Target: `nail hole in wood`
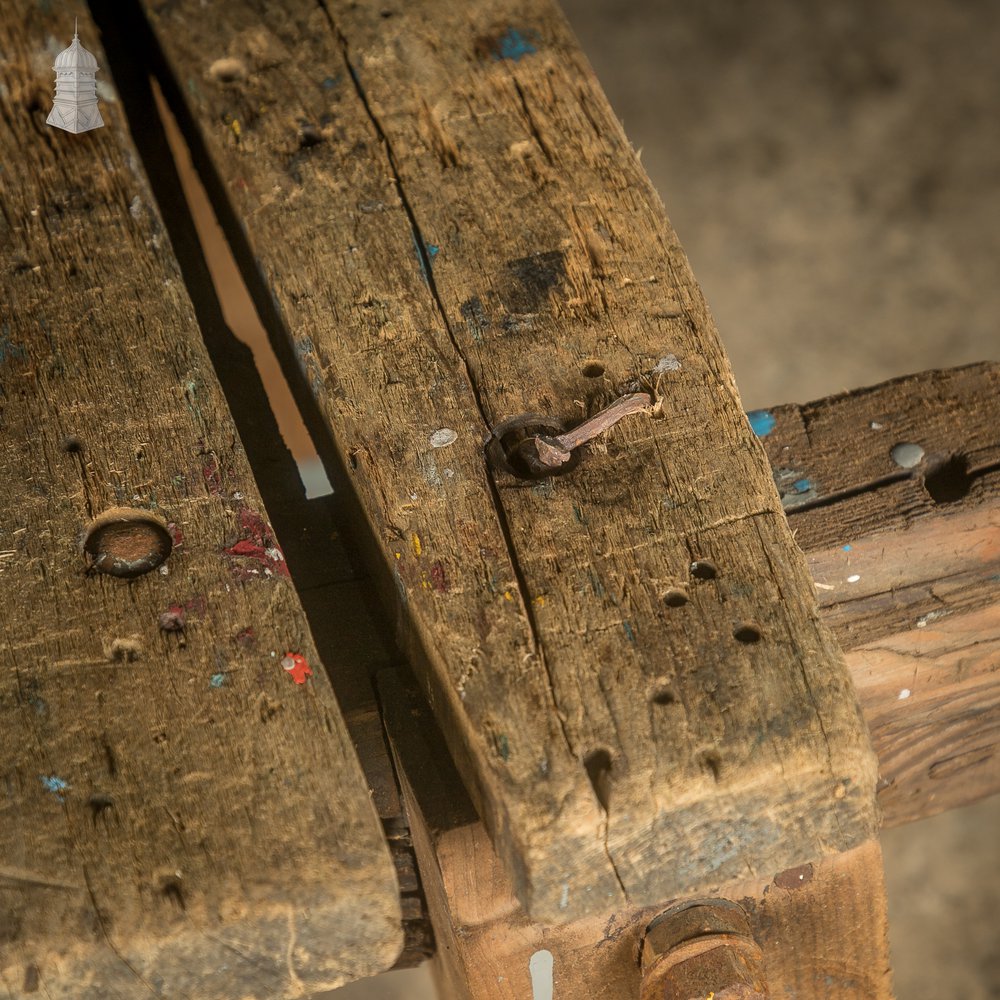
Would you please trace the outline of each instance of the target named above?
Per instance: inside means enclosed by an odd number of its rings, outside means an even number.
[[[583,763],[596,797],[602,808],[607,812],[609,808],[611,789],[611,773],[612,763],[609,751],[603,748],[599,748],[589,752],[584,758]]]
[[[651,702],[660,706],[669,706],[677,703],[677,697],[675,692],[670,686],[664,686],[657,689],[650,698]]]
[[[82,440],[75,436],[70,435],[63,438],[60,443],[60,447],[63,452],[69,454],[75,454],[82,453],[84,446]]]
[[[663,599],[664,604],[668,607],[675,608],[681,607],[688,603],[688,598],[684,591],[677,589],[670,589],[664,594]]]
[[[968,494],[972,484],[972,478],[969,474],[967,458],[963,455],[952,455],[934,464],[927,472],[924,479],[925,488],[933,501],[937,504],[951,503],[962,499]]]
[[[106,737],[102,740],[102,748],[104,753],[107,770],[110,777],[117,777],[118,771],[117,759],[113,749],[108,741]]]
[[[112,797],[104,794],[95,793],[88,798],[88,805],[91,810],[93,823],[96,827],[98,817],[108,809],[113,808],[114,802]]]
[[[716,566],[710,562],[702,560],[696,560],[691,563],[690,570],[691,574],[695,579],[704,581],[715,579],[718,574]]]
[[[582,376],[589,378],[598,378],[604,375],[605,371],[605,366],[599,362],[595,361],[589,361],[583,365],[581,370]]]
[[[300,126],[299,133],[299,149],[306,149],[311,148],[322,143],[324,138],[320,130],[315,126],[309,123],[304,123]]]
[[[714,750],[703,751],[700,755],[700,763],[703,769],[710,772],[715,782],[719,782],[721,777],[722,763],[722,759],[720,753]]]
[[[733,633],[734,638],[740,643],[749,644],[754,644],[759,642],[763,636],[757,627],[748,624],[744,624],[736,628]]]
[[[162,880],[161,885],[161,891],[164,897],[174,904],[181,910],[186,910],[186,905],[182,888],[180,878],[176,876],[171,876]]]
[[[100,514],[85,531],[83,549],[92,569],[121,578],[134,578],[149,572],[162,564],[170,554],[173,542],[166,523],[147,511],[130,508],[113,508]]]

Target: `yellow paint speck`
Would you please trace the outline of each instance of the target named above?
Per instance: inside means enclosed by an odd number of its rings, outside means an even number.
[[[503,596],[505,600],[509,601],[513,601],[513,598],[510,591],[505,591]]]
[[[241,130],[239,122],[236,118],[231,123],[230,127],[237,139],[241,136]]]
[[[539,606],[544,606],[545,602],[545,596],[539,595],[534,598],[534,603]]]
[[[400,551],[396,551],[395,550],[394,555],[397,560],[401,559],[401,555],[402,555]]]
[[[422,552],[422,546],[420,538],[418,534],[414,533],[412,535],[412,544],[414,552],[417,557],[420,557]]]

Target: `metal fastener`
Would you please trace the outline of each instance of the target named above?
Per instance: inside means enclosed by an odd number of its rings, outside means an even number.
[[[642,983],[639,1000],[690,1000],[712,996],[716,1000],[767,1000],[769,994],[764,974],[762,951],[753,938],[745,911],[736,903],[719,898],[681,903],[657,915],[647,926],[641,946]]]
[[[619,398],[590,418],[568,432],[554,436],[537,435],[526,439],[518,446],[521,456],[529,467],[538,474],[552,473],[569,461],[575,449],[604,433],[611,427],[626,416],[647,410],[653,405],[653,398],[649,393],[637,392]]]

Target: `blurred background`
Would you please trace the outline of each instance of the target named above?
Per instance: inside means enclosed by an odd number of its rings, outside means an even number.
[[[651,0],[563,0],[563,6],[663,200],[715,315],[747,409],[808,400],[918,370],[1000,358],[1000,7],[994,0],[829,0],[821,5],[778,0],[655,3]],[[1000,803],[1000,797],[883,834],[895,981],[899,1000],[983,1000],[1000,997]],[[331,1000],[430,1000],[436,996],[427,968],[382,976],[326,995]],[[212,266],[228,288],[227,319],[240,336],[256,322],[222,256]],[[302,457],[303,476],[314,491],[323,491],[325,478],[315,462]],[[290,421],[283,429],[294,451],[304,455],[309,443]]]

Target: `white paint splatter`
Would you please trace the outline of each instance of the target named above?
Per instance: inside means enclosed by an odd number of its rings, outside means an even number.
[[[532,1000],[553,1000],[553,967],[554,963],[552,953],[544,948],[533,954],[529,961],[529,970],[532,986]]]
[[[456,431],[450,428],[441,428],[430,434],[430,443],[432,447],[437,448],[447,447],[454,443],[457,439],[458,435]]]
[[[859,574],[854,574],[847,577],[847,583],[857,583],[861,578]]]
[[[666,372],[680,370],[681,364],[674,354],[669,354],[660,359],[652,370],[653,374],[662,374]]]
[[[563,883],[559,905],[559,909],[564,910],[568,907],[569,889],[568,883]]]
[[[870,424],[870,429],[875,430],[879,430],[883,429],[883,424],[873,421]]]
[[[911,693],[910,689],[905,688],[900,691],[898,696],[898,700],[904,700],[910,697]]]

